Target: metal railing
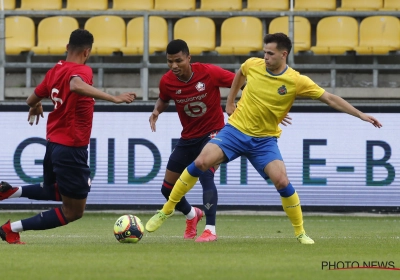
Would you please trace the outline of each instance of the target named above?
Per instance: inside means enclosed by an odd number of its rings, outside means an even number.
[[[44,69],[48,69],[54,66],[54,63],[31,62],[31,58],[32,54],[28,54],[26,62],[7,62],[5,52],[5,17],[10,16],[27,16],[33,18],[42,18],[52,16],[69,16],[77,18],[88,18],[101,15],[113,15],[125,18],[144,17],[144,48],[141,63],[90,63],[90,66],[98,71],[98,86],[102,87],[104,69],[140,69],[141,75],[141,86],[143,93],[143,100],[148,101],[149,77],[149,69],[166,69],[166,63],[150,63],[149,58],[149,16],[160,16],[166,18],[167,20],[192,16],[205,16],[211,18],[227,18],[235,16],[252,16],[264,19],[285,16],[289,16],[289,34],[293,42],[294,27],[293,20],[294,16],[302,16],[308,18],[321,18],[329,16],[350,16],[360,18],[375,15],[395,16],[400,17],[400,11],[389,11],[369,12],[358,11],[354,12],[336,11],[320,11],[316,12],[300,11],[280,11],[276,12],[236,11],[229,12],[209,11],[183,11],[178,13],[173,11],[118,11],[110,9],[102,11],[76,11],[62,10],[40,11],[12,10],[0,11],[0,38],[4,39],[0,41],[0,101],[5,100],[5,69],[10,68],[26,68],[26,86],[30,85],[32,68]],[[329,70],[331,74],[331,88],[335,88],[337,70],[371,70],[373,74],[373,86],[377,88],[378,80],[379,70],[400,70],[400,65],[396,64],[379,64],[376,56],[372,64],[336,64],[336,58],[332,56],[330,64],[319,64],[309,63],[295,64],[293,52],[289,58],[290,66],[299,70]],[[241,63],[231,63],[219,64],[215,64],[228,69],[238,69]]]

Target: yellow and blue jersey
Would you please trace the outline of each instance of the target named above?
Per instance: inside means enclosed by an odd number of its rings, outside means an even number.
[[[325,90],[314,83],[311,79],[306,76],[302,75],[288,66],[282,73],[275,75],[267,71],[264,59],[260,58],[250,58],[241,65],[242,74],[247,78],[247,84],[242,93],[241,99],[237,102],[237,107],[233,114],[229,118],[228,123],[232,125],[245,134],[255,137],[265,137],[272,136],[279,137],[282,131],[278,125],[283,119],[289,111],[296,97],[308,97],[313,99],[317,99],[323,94]]]

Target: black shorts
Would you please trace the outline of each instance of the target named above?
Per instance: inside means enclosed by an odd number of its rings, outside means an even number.
[[[71,147],[51,142],[47,142],[46,148],[46,152],[43,163],[44,186],[49,186],[57,183],[60,193],[64,196],[76,199],[85,199],[90,191],[91,182],[90,175],[90,169],[87,163],[88,159],[88,153],[87,146],[81,147]]]
[[[209,133],[204,136],[198,138],[188,139],[184,139],[180,138],[174,149],[171,154],[167,166],[167,170],[181,174],[187,166],[193,162],[197,157],[200,153],[204,146],[213,138],[214,138],[218,131],[214,131]]]

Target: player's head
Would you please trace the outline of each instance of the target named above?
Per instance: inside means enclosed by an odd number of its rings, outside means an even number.
[[[267,34],[264,38],[264,57],[267,67],[271,70],[277,69],[286,63],[286,59],[292,48],[292,44],[289,37],[283,33],[275,33],[273,34]]]
[[[78,54],[82,54],[85,59],[85,63],[88,58],[94,41],[93,35],[88,31],[83,29],[76,29],[71,33],[67,47],[67,52],[70,53]]]
[[[171,70],[178,78],[182,78],[184,79],[187,75],[191,75],[191,71],[190,60],[191,58],[188,46],[186,42],[180,39],[176,39],[171,41],[167,46],[166,52],[167,54],[167,62],[168,66]]]

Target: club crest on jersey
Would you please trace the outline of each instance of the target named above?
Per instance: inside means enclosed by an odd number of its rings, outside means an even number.
[[[200,92],[205,90],[205,84],[202,82],[198,82],[195,87],[196,87],[196,89]]]
[[[287,89],[286,89],[285,85],[282,85],[282,86],[278,88],[278,94],[281,95],[285,95],[287,93]]]
[[[181,94],[181,89],[180,89],[176,91],[177,96],[178,95]]]

